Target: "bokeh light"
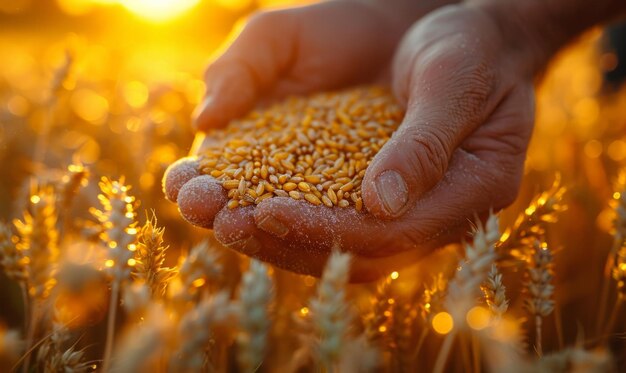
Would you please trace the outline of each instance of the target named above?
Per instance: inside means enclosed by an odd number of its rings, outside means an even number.
[[[449,313],[445,312],[439,312],[433,317],[432,322],[432,326],[435,331],[436,332],[443,335],[447,334],[454,328],[454,323],[452,317]]]
[[[475,330],[480,330],[484,329],[489,326],[491,319],[491,315],[489,310],[483,307],[477,306],[472,308],[467,312],[466,316],[466,320],[469,327]]]

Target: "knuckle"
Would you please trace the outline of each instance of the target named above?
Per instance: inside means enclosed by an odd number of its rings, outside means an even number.
[[[270,32],[271,30],[280,29],[280,23],[289,13],[284,10],[275,10],[273,11],[257,11],[251,15],[245,27],[243,32],[262,33]]]
[[[419,176],[432,178],[432,182],[438,181],[444,174],[448,167],[449,155],[449,149],[448,145],[451,140],[448,134],[443,129],[431,128],[426,129],[416,126],[412,126],[407,128],[405,135],[412,145],[413,152],[410,163],[410,166]]]
[[[474,119],[481,114],[489,98],[495,90],[496,74],[494,63],[486,56],[477,55],[469,58],[463,53],[458,53],[458,48],[450,47],[430,53],[424,53],[424,58],[416,60],[421,77],[418,81],[441,81],[438,97],[445,98],[445,105],[457,119]]]

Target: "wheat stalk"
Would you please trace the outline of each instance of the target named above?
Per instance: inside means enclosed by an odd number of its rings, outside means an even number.
[[[59,199],[58,203],[59,207],[60,233],[61,238],[66,236],[63,233],[72,227],[73,221],[70,212],[75,198],[80,188],[86,185],[89,175],[89,171],[82,164],[78,163],[69,165],[67,169],[67,173],[62,177],[61,182],[58,188]]]
[[[122,282],[130,278],[131,267],[135,264],[133,250],[137,248],[134,245],[136,230],[135,213],[136,199],[128,194],[129,187],[125,185],[123,177],[118,181],[112,181],[104,177],[99,184],[101,193],[98,197],[103,207],[103,210],[91,209],[92,213],[104,228],[99,237],[107,248],[106,252],[105,271],[111,276],[111,295],[107,325],[107,334],[103,364],[103,371],[108,371],[113,346],[115,327],[116,312],[119,299],[119,293]]]
[[[364,318],[365,334],[369,343],[380,345],[387,341],[392,315],[392,305],[395,300],[392,295],[391,288],[392,281],[391,277],[387,276],[378,284],[375,296],[371,298],[371,308],[369,312]]]
[[[465,245],[465,259],[460,262],[459,269],[449,283],[447,297],[445,303],[446,308],[457,322],[460,326],[467,312],[474,304],[481,285],[487,277],[490,269],[496,258],[495,248],[494,247],[500,237],[497,216],[490,214],[484,227],[478,221],[477,228],[474,234],[473,243]]]
[[[454,321],[454,325],[458,325],[447,334],[441,349],[437,357],[433,371],[439,373],[443,371],[456,334],[461,325],[465,325],[464,319],[467,313],[474,304],[481,285],[487,277],[489,269],[496,259],[495,246],[500,237],[498,219],[494,214],[490,214],[484,227],[481,223],[477,221],[477,227],[474,233],[473,244],[465,244],[465,259],[460,262],[459,269],[449,283],[445,306]]]
[[[346,341],[341,357],[338,363],[338,372],[347,373],[352,373],[375,372],[380,370],[380,352],[369,343],[365,334],[361,334],[360,336]]]
[[[607,336],[613,329],[617,320],[618,314],[624,301],[626,298],[626,243],[623,243],[621,247],[614,253],[611,268],[611,276],[616,285],[617,297],[605,328],[603,335]]]
[[[42,162],[47,149],[50,131],[52,127],[53,117],[53,112],[58,100],[59,95],[63,84],[68,76],[73,64],[73,59],[71,54],[67,51],[62,65],[56,69],[51,83],[46,111],[42,127],[38,133],[36,138],[32,160],[35,166],[34,175],[37,175],[40,170],[41,172],[41,162]]]
[[[611,356],[604,350],[588,351],[577,347],[575,348],[570,348],[545,356],[538,360],[526,372],[547,373],[587,372],[602,373],[615,372]]]
[[[186,257],[182,257],[180,261],[177,282],[173,288],[172,295],[173,298],[187,301],[192,299],[198,295],[200,289],[204,288],[214,282],[217,282],[222,274],[223,269],[219,261],[220,257],[219,253],[210,246],[208,241],[205,240],[194,246]]]
[[[615,192],[611,202],[615,216],[613,220],[613,244],[609,252],[605,263],[604,276],[600,298],[599,316],[596,326],[597,330],[601,330],[601,323],[605,316],[609,295],[610,280],[614,280],[617,288],[617,299],[613,307],[613,311],[609,317],[609,321],[606,325],[604,330],[605,334],[612,330],[619,310],[626,294],[626,286],[624,282],[626,279],[626,171],[622,171],[619,175],[616,188],[620,192]]]
[[[136,262],[132,270],[133,277],[145,283],[149,288],[153,297],[161,297],[165,294],[168,282],[176,275],[176,268],[165,267],[164,263],[168,246],[164,244],[163,238],[164,228],[157,227],[157,222],[156,215],[152,211],[152,215],[138,232],[136,249],[134,258]]]
[[[7,224],[0,222],[0,267],[9,279],[16,282],[22,286],[26,286],[27,274],[23,251],[17,249],[16,242],[10,227]]]
[[[349,274],[351,255],[335,251],[330,255],[317,290],[316,298],[312,299],[310,303],[311,317],[317,333],[320,339],[318,349],[320,363],[329,371],[340,359],[348,334],[348,330],[352,319],[346,299],[346,288]]]
[[[535,197],[523,213],[519,215],[514,225],[503,233],[498,243],[497,248],[498,253],[502,256],[512,255],[518,259],[524,260],[524,253],[518,251],[530,245],[538,239],[542,242],[545,235],[545,227],[546,223],[552,223],[556,222],[558,213],[566,210],[566,206],[562,201],[566,189],[561,186],[561,177],[557,174],[551,188]]]
[[[257,371],[263,360],[266,350],[268,335],[271,323],[268,308],[273,299],[272,281],[268,273],[268,267],[264,264],[255,260],[251,260],[249,270],[243,276],[240,293],[239,315],[239,323],[242,330],[238,337],[239,351],[239,362],[240,366],[244,372],[253,372]]]
[[[431,324],[433,316],[444,310],[444,304],[447,293],[448,282],[443,273],[439,273],[433,277],[432,282],[428,285],[425,286],[420,304],[421,315],[426,324]]]
[[[19,356],[24,346],[23,342],[18,331],[14,330],[9,330],[5,329],[1,324],[0,326],[0,367],[2,367],[4,361],[10,363],[16,360]]]
[[[212,330],[216,325],[221,324],[228,323],[227,320],[235,313],[229,299],[228,293],[224,291],[203,300],[195,307],[184,315],[180,321],[178,329],[179,343],[179,347],[170,361],[170,369],[177,372],[198,371],[203,367],[205,360],[205,352],[209,345],[213,336]]]
[[[398,371],[409,370],[413,357],[411,347],[415,346],[414,339],[414,335],[417,318],[419,314],[413,302],[409,300],[404,302],[396,299],[392,306],[391,312],[392,318],[392,322],[390,326],[390,330],[391,342],[390,347],[393,353],[394,370]]]
[[[123,287],[122,298],[122,303],[127,313],[136,320],[141,318],[149,307],[152,299],[151,289],[142,281],[133,281],[132,283],[128,283]]]
[[[551,282],[554,274],[552,254],[547,245],[536,241],[531,247],[532,254],[527,264],[527,270],[528,280],[526,284],[527,296],[525,300],[525,306],[535,322],[536,334],[535,347],[539,356],[543,354],[542,347],[542,319],[551,314],[554,309],[554,302],[552,298],[554,291],[554,287]]]
[[[38,368],[46,372],[85,373],[91,371],[92,364],[85,361],[85,350],[76,350],[74,345],[64,350],[64,343],[68,340],[67,329],[59,320],[55,311],[52,324],[52,332],[50,336],[41,346],[38,351],[37,356]]]
[[[56,228],[57,216],[55,206],[55,196],[51,188],[44,188],[37,194],[31,195],[31,212],[25,212],[23,221],[15,220],[14,224],[17,230],[19,238],[17,245],[17,250],[23,253],[24,257],[21,261],[25,263],[29,295],[34,299],[41,301],[45,300],[49,295],[56,282],[55,277],[57,260],[59,256],[58,241],[58,232]]]
[[[30,310],[30,320],[27,327],[26,351],[30,351],[37,332],[37,326],[40,316],[42,302],[47,299],[56,283],[55,277],[59,255],[58,242],[58,233],[56,229],[57,216],[55,206],[55,196],[51,188],[44,188],[30,197],[30,212],[25,212],[23,221],[15,220],[14,224],[18,232],[19,239],[17,245],[17,250],[23,253],[24,257],[21,261],[25,263]],[[29,353],[22,368],[24,372],[28,372],[30,364],[30,355]]]
[[[126,334],[116,349],[113,361],[112,372],[123,373],[132,373],[142,371],[148,371],[157,367],[151,367],[151,363],[159,363],[159,355],[167,346],[172,339],[172,334],[173,326],[172,322],[166,313],[166,309],[158,303],[150,305],[145,311],[141,322],[134,325]],[[146,292],[149,298],[149,291]]]

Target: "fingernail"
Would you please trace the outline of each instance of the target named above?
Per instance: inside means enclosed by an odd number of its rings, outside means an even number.
[[[256,225],[263,230],[271,234],[281,238],[285,236],[289,233],[289,229],[280,221],[270,214],[268,214],[262,220],[258,221],[260,222]]]
[[[225,245],[232,249],[240,252],[247,255],[252,255],[260,251],[262,247],[260,241],[253,236],[235,241]]]
[[[408,201],[408,191],[407,184],[399,173],[394,170],[386,170],[379,175],[375,180],[375,186],[378,197],[387,213],[394,216],[399,214]]]

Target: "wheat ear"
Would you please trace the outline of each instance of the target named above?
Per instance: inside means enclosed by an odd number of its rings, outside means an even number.
[[[554,291],[554,287],[552,282],[554,271],[553,256],[547,245],[536,241],[531,248],[532,254],[527,263],[527,269],[528,279],[526,284],[527,296],[525,300],[525,305],[535,323],[536,332],[535,347],[539,356],[543,354],[542,343],[542,323],[544,318],[551,314],[554,309],[554,302],[552,298]]]
[[[313,323],[320,339],[319,344],[319,360],[328,372],[334,367],[339,360],[348,335],[348,329],[352,320],[346,300],[346,288],[349,274],[351,255],[334,251],[329,257],[317,290],[317,296],[310,303],[310,307]]]
[[[238,337],[239,353],[238,358],[240,366],[244,372],[253,372],[257,371],[263,360],[267,346],[267,340],[271,324],[269,312],[269,308],[273,298],[273,286],[271,278],[268,273],[268,267],[264,264],[255,260],[251,260],[249,269],[243,276],[240,293],[239,316],[239,323],[242,331]]]
[[[106,272],[111,276],[111,294],[107,324],[107,333],[103,365],[103,371],[107,372],[110,365],[110,361],[114,340],[115,322],[120,290],[123,281],[129,279],[131,268],[135,263],[133,258],[136,247],[134,246],[135,236],[137,232],[135,218],[136,201],[134,197],[128,194],[130,188],[124,184],[123,177],[118,181],[112,181],[104,177],[99,184],[101,193],[98,197],[103,207],[101,210],[92,209],[92,213],[98,220],[103,228],[100,238],[107,248],[106,253],[107,259],[104,264]]]
[[[164,232],[164,228],[158,228],[156,216],[153,211],[152,214],[138,233],[137,240],[137,244],[134,258],[136,263],[132,270],[133,277],[145,283],[150,288],[153,298],[160,298],[165,294],[168,283],[176,275],[176,269],[164,266],[165,259],[168,246],[164,244],[163,236]]]
[[[492,314],[496,319],[500,319],[505,312],[507,311],[509,303],[506,297],[506,289],[502,281],[502,274],[498,271],[497,264],[493,263],[490,272],[488,273],[486,281],[482,284],[482,289],[484,293],[485,300]]]

